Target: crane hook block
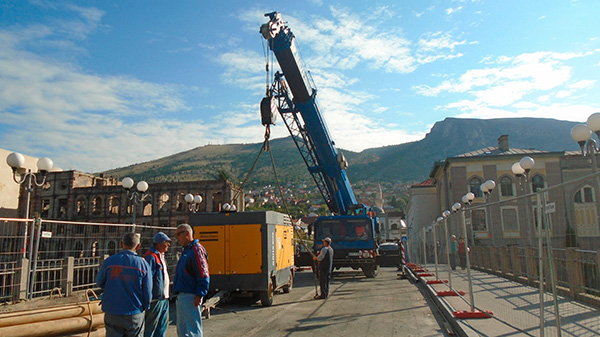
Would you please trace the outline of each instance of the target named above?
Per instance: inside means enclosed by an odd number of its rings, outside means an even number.
[[[277,115],[278,111],[277,103],[274,97],[267,96],[263,98],[260,105],[262,125],[275,125]]]

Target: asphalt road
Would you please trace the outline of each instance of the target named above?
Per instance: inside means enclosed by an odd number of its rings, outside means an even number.
[[[293,290],[288,294],[276,294],[272,307],[264,307],[248,298],[236,298],[227,303],[221,304],[211,311],[211,318],[203,320],[204,335],[209,337],[224,336],[299,336],[420,336],[444,336],[445,332],[439,319],[417,288],[406,279],[398,279],[396,268],[382,268],[377,278],[371,279],[365,278],[362,273],[348,269],[341,273],[335,273],[331,284],[330,297],[326,300],[314,300],[315,290],[313,274],[309,270],[296,273]],[[170,324],[167,336],[176,336],[176,327]]]

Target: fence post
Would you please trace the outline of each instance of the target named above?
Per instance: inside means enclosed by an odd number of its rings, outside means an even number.
[[[509,274],[512,274],[511,269],[511,258],[510,253],[511,253],[508,247],[500,247],[499,249],[501,254],[499,259],[500,263],[501,274],[505,277]]]
[[[510,252],[510,256],[512,263],[512,272],[515,279],[516,280],[520,275],[521,277],[522,269],[521,262],[518,255],[518,247],[516,246],[512,246],[509,248]]]
[[[25,258],[21,258],[21,268],[17,269],[15,277],[16,285],[15,294],[16,300],[26,300],[28,296],[27,295],[28,287],[29,263],[29,259]]]
[[[533,247],[526,247],[525,252],[526,263],[527,275],[528,281],[530,285],[535,284],[539,282],[538,277],[538,273],[536,261],[537,258],[535,250]]]
[[[65,296],[71,296],[73,291],[74,279],[74,264],[75,258],[71,256],[65,259],[65,263],[63,266],[63,272],[62,270],[63,276],[61,282],[61,287],[65,292]]]
[[[583,277],[581,263],[581,253],[576,250],[576,248],[566,248],[566,263],[567,271],[569,286],[571,293],[571,295],[574,299],[578,293],[582,293],[584,290]]]

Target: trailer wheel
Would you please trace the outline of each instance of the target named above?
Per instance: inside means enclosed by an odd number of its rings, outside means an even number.
[[[269,279],[268,288],[268,290],[260,292],[260,300],[263,307],[267,307],[272,305],[273,301],[273,284],[271,279]]]
[[[287,284],[282,287],[282,291],[285,293],[290,293],[293,287],[293,277],[294,277],[292,272],[290,272],[289,280]]]

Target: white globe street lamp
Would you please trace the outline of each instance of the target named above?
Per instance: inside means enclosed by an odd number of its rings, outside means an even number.
[[[200,195],[194,195],[190,193],[189,193],[184,196],[185,200],[188,204],[188,208],[190,212],[195,213],[199,211],[200,210],[200,206],[203,200],[202,196]]]
[[[127,190],[127,198],[131,201],[133,206],[132,213],[132,232],[135,232],[136,224],[136,213],[137,215],[136,207],[139,202],[140,208],[143,207],[143,203],[147,198],[151,198],[151,195],[144,193],[149,189],[149,184],[145,181],[139,181],[136,186],[136,190],[134,192],[132,189],[135,183],[133,179],[129,177],[126,177],[121,180],[122,186]]]
[[[33,191],[33,185],[40,187],[46,183],[47,174],[53,167],[53,161],[47,157],[40,158],[37,162],[38,172],[34,173],[25,167],[25,158],[21,153],[13,152],[8,155],[6,159],[7,164],[11,167],[13,175],[13,180],[20,185],[27,181],[25,211],[25,220],[30,218],[30,212],[31,194]],[[27,276],[27,295],[30,300],[33,294],[33,277],[37,263],[33,260],[37,257],[37,253],[34,257],[34,221],[29,224],[30,230],[28,230],[28,225],[26,221],[23,231],[23,246],[22,244],[23,259],[27,255],[30,265],[30,271]],[[30,235],[29,246],[29,251],[27,248],[27,236]],[[41,173],[41,181],[38,183],[38,178]],[[38,227],[38,234],[42,228]],[[37,244],[39,247],[39,238]]]

